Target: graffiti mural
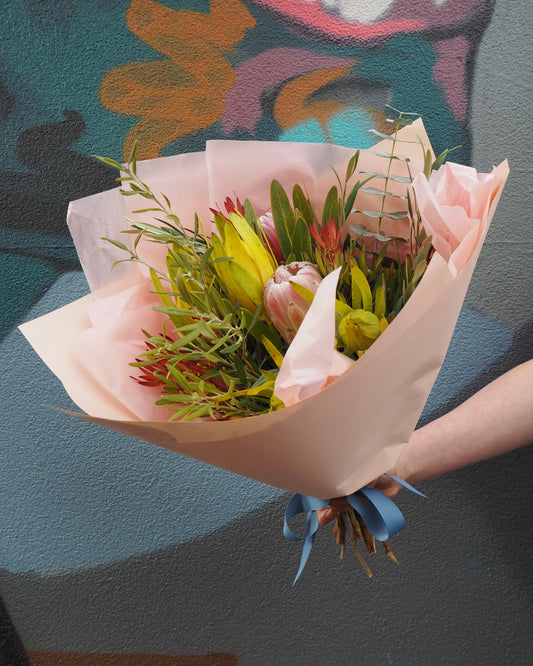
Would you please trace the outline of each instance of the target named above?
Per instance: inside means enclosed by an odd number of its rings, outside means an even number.
[[[257,2],[253,5],[266,11],[256,19],[239,0],[211,3],[208,13],[167,7],[151,0],[134,0],[126,11],[126,23],[131,32],[165,58],[122,65],[105,74],[99,93],[104,106],[117,113],[139,118],[124,142],[124,155],[128,154],[133,141],[138,140],[145,158],[157,156],[164,147],[185,136],[190,140],[172,147],[194,145],[193,135],[201,130],[209,130],[199,141],[211,136],[291,140],[332,140],[352,146],[369,145],[368,128],[382,124],[385,103],[404,109],[416,108],[427,117],[430,128],[463,144],[463,159],[468,156],[467,122],[470,84],[468,66],[475,52],[480,31],[489,18],[493,2],[446,3],[424,3],[424,11],[415,11],[405,2],[360,3],[278,2]],[[284,46],[258,48],[257,44],[268,44],[267,30],[271,31],[275,18],[294,29],[283,36]],[[478,32],[468,38],[473,22]]]
[[[492,645],[522,664],[528,651],[525,629],[532,610],[524,591],[531,582],[522,559],[521,486],[527,484],[526,452],[517,452],[503,471],[495,462],[428,485],[436,499],[429,507],[405,497],[402,507],[410,517],[408,533],[399,536],[400,570],[376,561],[374,581],[362,580],[355,566],[334,563],[334,547],[323,537],[296,589],[291,587],[298,555],[283,539],[279,522],[288,496],[281,491],[125,437],[77,423],[45,406],[71,407],[62,388],[29,348],[15,326],[84,295],[88,290],[65,224],[68,202],[115,186],[114,174],[92,157],[93,153],[123,159],[136,141],[141,159],[203,150],[208,139],[331,142],[353,147],[372,147],[371,127],[384,131],[390,108],[422,114],[436,151],[455,145],[454,160],[468,164],[475,150],[498,163],[486,144],[475,146],[482,123],[473,94],[477,74],[503,68],[513,88],[500,95],[525,94],[512,73],[529,62],[519,29],[533,19],[531,5],[519,9],[509,0],[119,0],[110,4],[101,0],[4,0],[0,26],[0,180],[1,184],[0,253],[0,349],[4,382],[0,498],[0,593],[6,605],[0,615],[0,663],[42,666],[116,664],[158,666],[386,664],[495,663]],[[518,286],[533,290],[520,268],[532,246],[527,238],[512,262],[507,254],[519,215],[500,220],[483,255],[475,293],[462,315],[448,358],[422,418],[427,420],[449,409],[498,374],[531,355],[531,320],[526,310],[509,311]],[[501,255],[515,272],[499,281],[496,307],[482,279],[502,273]],[[493,83],[478,78],[478,100],[484,105]],[[517,515],[502,507],[489,486],[500,488]],[[455,654],[441,628],[444,624],[463,654]],[[471,548],[471,535],[457,528],[458,518],[473,534],[478,547]],[[495,106],[486,110],[489,123],[503,112]],[[489,514],[506,525],[494,534]],[[519,170],[526,160],[523,149],[515,158]],[[508,540],[515,544],[511,563]]]

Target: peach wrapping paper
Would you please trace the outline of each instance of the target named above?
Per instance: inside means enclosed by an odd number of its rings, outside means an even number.
[[[128,400],[117,385],[102,385],[91,356],[80,360],[79,341],[91,333],[94,302],[116,297],[122,308],[127,290],[131,296],[146,279],[135,264],[122,264],[118,274],[107,269],[122,253],[97,241],[101,235],[116,238],[124,226],[123,215],[144,206],[112,191],[71,203],[68,222],[85,272],[94,293],[52,313],[23,325],[20,329],[51,370],[59,377],[74,402],[86,413],[74,416],[280,488],[326,499],[352,493],[392,467],[413,432],[444,358],[483,242],[508,172],[506,162],[495,169],[490,193],[483,205],[473,244],[458,269],[436,253],[414,294],[395,320],[366,353],[325,389],[280,411],[235,421],[178,423],[138,417],[138,399]],[[209,219],[208,208],[220,205],[228,194],[251,199],[259,215],[269,209],[268,193],[271,180],[276,177],[288,189],[296,182],[305,183],[314,204],[319,207],[334,179],[327,163],[335,165],[341,175],[354,150],[326,144],[215,141],[207,143],[206,152],[140,163],[137,170],[156,192],[163,191],[171,200],[174,211],[185,223],[197,210],[203,222]],[[418,121],[400,132],[400,137],[414,143],[397,143],[397,153],[412,157],[411,172],[421,171],[419,139],[430,148],[422,123]],[[384,161],[369,151],[361,151],[359,168],[383,171]],[[376,208],[376,197],[364,195],[356,201],[359,208]],[[393,222],[389,222],[383,232],[401,236]],[[381,143],[374,150],[387,150],[391,143]],[[129,344],[134,346],[140,338],[132,334]],[[389,183],[395,189],[403,185]]]

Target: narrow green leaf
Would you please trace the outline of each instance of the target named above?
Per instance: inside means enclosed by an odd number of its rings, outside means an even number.
[[[292,192],[293,199],[294,209],[298,209],[301,215],[307,224],[310,225],[314,223],[314,217],[312,209],[309,201],[305,195],[300,185],[296,184],[293,189],[293,194]]]
[[[424,174],[428,180],[431,173],[433,161],[431,152],[429,149],[424,151],[424,157],[423,172]]]
[[[352,188],[346,200],[344,207],[344,215],[346,219],[351,213],[358,191],[366,184],[375,176],[371,176],[363,181],[357,181]]]
[[[205,282],[205,272],[210,260],[211,255],[213,251],[213,247],[211,245],[202,255],[200,262],[199,268],[200,276],[201,280]]]
[[[170,307],[174,307],[175,304],[166,292],[156,272],[153,268],[150,268],[150,276],[153,284],[159,297],[164,305]]]
[[[417,284],[424,274],[427,267],[427,265],[425,261],[421,261],[416,264],[413,274],[412,282],[413,281],[416,287],[416,283]]]
[[[375,295],[374,304],[374,314],[380,319],[385,316],[386,306],[386,301],[384,289],[382,285],[378,285]]]
[[[292,240],[292,244],[297,261],[305,261],[311,259],[311,238],[307,224],[301,217],[297,217]]]
[[[372,295],[369,283],[366,277],[362,271],[357,265],[355,261],[352,261],[351,268],[352,292],[352,307],[356,309],[360,305],[354,305],[354,302],[362,302],[363,309],[372,312]]]
[[[357,257],[357,262],[359,267],[366,277],[367,271],[366,251],[362,248]]]
[[[270,194],[271,202],[271,208],[275,226],[278,237],[283,254],[287,259],[292,252],[292,244],[291,240],[293,236],[295,223],[295,217],[286,192],[277,180],[273,180],[271,184]]]
[[[160,209],[155,207],[151,208],[148,208],[140,209],[132,211],[132,214],[139,214],[149,212],[160,212]]]
[[[131,165],[131,170],[134,175],[136,175],[136,161],[137,145],[138,145],[136,140],[133,144],[130,154],[128,158],[128,165]]]
[[[249,199],[245,199],[244,204],[244,216],[248,223],[253,228],[256,233],[258,232],[257,221],[257,216],[254,208],[252,204]]]
[[[244,325],[249,332],[258,342],[262,342],[263,337],[267,338],[275,347],[279,349],[283,347],[281,339],[274,330],[249,311],[241,307],[240,312],[244,320]]]
[[[92,157],[106,165],[121,171],[124,169],[124,165],[121,163],[115,160],[108,158],[96,155],[92,155]]]
[[[119,241],[114,239],[110,239],[106,237],[101,237],[101,240],[108,242],[113,245],[120,249],[129,253],[130,251],[125,244]]]
[[[360,150],[357,150],[356,152],[350,159],[347,166],[345,179],[347,184],[350,179],[354,173],[359,159],[360,154]]]
[[[181,422],[191,421],[197,418],[203,417],[207,415],[208,411],[207,405],[203,405],[205,406],[201,406],[194,410],[192,410],[187,414],[181,418]]]
[[[440,154],[435,160],[432,165],[432,170],[437,170],[445,161],[449,153],[453,151],[462,147],[461,144],[450,149],[447,149]]]
[[[339,220],[339,199],[338,190],[336,186],[332,186],[327,195],[324,205],[322,215],[322,220],[323,224],[328,222],[333,218],[337,224]]]

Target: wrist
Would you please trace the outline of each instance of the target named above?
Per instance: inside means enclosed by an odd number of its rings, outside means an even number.
[[[416,457],[413,457],[413,450],[416,450],[419,440],[424,437],[423,428],[414,431],[408,443],[404,448],[394,467],[391,471],[392,474],[411,484],[420,481],[420,478],[417,473],[416,464],[417,462]]]

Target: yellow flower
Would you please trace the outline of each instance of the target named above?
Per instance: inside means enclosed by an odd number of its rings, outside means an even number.
[[[266,248],[244,217],[239,212],[231,212],[228,219],[219,214],[215,214],[215,223],[220,236],[213,234],[210,239],[213,247],[212,259],[217,261],[213,264],[214,268],[228,295],[246,309],[253,313],[263,302],[263,288],[276,269],[277,264],[273,256]]]

